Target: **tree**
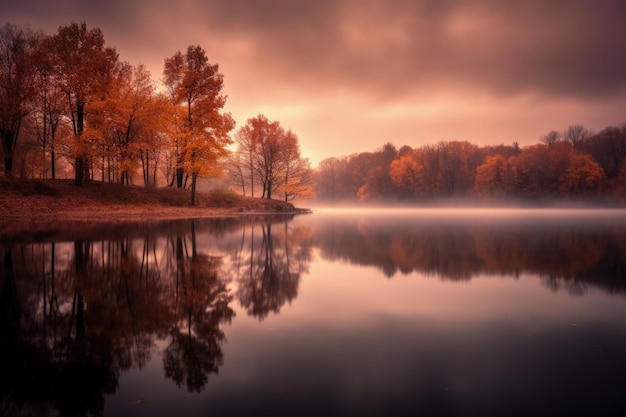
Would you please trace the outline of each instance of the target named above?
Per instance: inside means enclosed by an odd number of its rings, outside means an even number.
[[[75,184],[81,186],[88,168],[89,144],[90,137],[83,135],[85,129],[85,111],[87,106],[104,96],[109,83],[118,58],[115,48],[105,46],[104,36],[99,28],[87,29],[86,23],[73,23],[67,26],[62,26],[58,29],[58,33],[46,40],[46,47],[51,53],[51,63],[56,80],[67,99],[67,110],[72,122],[74,139],[73,144],[73,152],[75,160]]]
[[[162,146],[158,139],[161,132],[166,132],[166,123],[171,123],[170,112],[161,99],[156,96],[154,86],[151,80],[149,71],[142,65],[134,67],[125,62],[119,62],[115,69],[107,96],[100,104],[97,109],[91,109],[95,119],[94,126],[100,131],[103,138],[101,154],[102,161],[101,168],[102,180],[117,181],[130,185],[133,173],[139,171],[140,163],[144,169],[144,182],[148,184],[147,167],[145,158],[151,147],[158,148]]]
[[[241,185],[244,196],[246,181],[250,187],[251,195],[254,196],[254,185],[258,182],[262,187],[262,198],[271,199],[274,191],[280,192],[286,201],[299,197],[312,195],[312,172],[308,160],[301,158],[297,136],[293,132],[284,130],[278,121],[270,121],[263,114],[249,120],[236,134],[237,147],[236,154],[229,162],[230,179]]]
[[[255,137],[255,161],[254,165],[260,181],[262,185],[262,196],[268,199],[272,199],[272,190],[280,177],[281,167],[281,144],[284,133],[278,121],[270,122],[264,115],[259,115],[255,118],[249,119],[248,123],[252,128],[253,137]]]
[[[465,141],[452,141],[448,142],[441,142],[437,145],[438,151],[438,176],[437,181],[438,185],[437,190],[440,195],[445,196],[456,196],[468,193],[474,185],[474,177],[476,169],[480,163],[476,146]]]
[[[157,185],[157,173],[161,163],[167,164],[169,157],[168,151],[170,142],[169,139],[173,134],[173,110],[169,100],[165,95],[160,94],[153,94],[146,105],[141,123],[141,132],[137,144],[142,166],[145,187]]]
[[[557,142],[561,139],[561,134],[555,131],[551,131],[546,134],[540,138],[540,142],[546,145],[549,145],[553,144]]]
[[[626,124],[621,127],[610,126],[585,140],[582,146],[582,150],[592,155],[593,158],[603,169],[608,180],[617,176],[626,157]]]
[[[605,178],[602,168],[592,159],[590,155],[584,154],[576,154],[570,159],[570,163],[565,173],[561,188],[567,195],[575,195],[580,196],[596,194],[600,184]]]
[[[285,133],[281,150],[281,156],[283,167],[282,183],[277,188],[280,192],[284,194],[284,200],[289,201],[301,197],[308,197],[312,195],[312,188],[310,184],[312,180],[312,172],[308,159],[303,159],[300,154],[298,140],[297,136],[290,131]]]
[[[205,51],[199,46],[189,46],[185,54],[179,51],[170,58],[165,60],[164,73],[164,82],[168,89],[172,103],[183,111],[179,116],[178,132],[174,139],[177,155],[176,182],[178,188],[183,188],[183,174],[191,175],[191,205],[195,204],[195,192],[197,177],[201,175],[215,175],[220,172],[216,162],[228,154],[226,146],[232,143],[228,134],[236,124],[229,113],[221,113],[227,98],[220,93],[223,87],[223,77],[217,64],[209,64]]]
[[[503,195],[507,189],[506,184],[506,179],[508,172],[508,164],[505,158],[501,155],[495,155],[491,156],[487,156],[485,162],[476,169],[475,184],[474,191],[480,195],[495,196]]]
[[[370,200],[379,200],[390,196],[394,187],[389,175],[389,169],[383,165],[380,165],[369,171],[369,172],[364,185],[360,187],[357,194],[362,201]]]
[[[20,27],[7,22],[0,30],[0,138],[4,155],[4,170],[7,175],[11,175],[13,168],[13,158],[23,121],[30,111],[29,101],[33,98],[35,91],[35,71],[33,63],[33,54],[40,36],[28,27]]]
[[[66,98],[54,74],[50,51],[46,47],[49,42],[40,41],[36,50],[33,64],[36,72],[36,79],[35,86],[36,94],[33,100],[33,118],[35,131],[42,149],[42,169],[43,177],[46,177],[46,167],[45,158],[50,157],[50,175],[51,179],[56,179],[56,163],[57,139],[69,136],[71,130],[64,116]]]
[[[255,165],[258,137],[262,132],[260,128],[255,129],[254,122],[249,122],[254,119],[250,119],[247,124],[240,129],[235,136],[237,144],[236,157],[233,158],[237,165],[233,168],[233,175],[241,177],[242,189],[243,194],[245,197],[245,182],[248,182],[250,189],[250,195],[254,198],[255,174],[256,170]]]
[[[580,125],[572,125],[565,129],[565,131],[561,134],[565,141],[569,142],[574,148],[578,149],[586,139],[592,135],[592,132]]]
[[[338,158],[334,157],[330,157],[320,161],[316,175],[316,180],[315,184],[318,198],[326,198],[334,201],[338,195],[338,188],[339,176],[338,167],[340,162]]]
[[[425,189],[424,168],[416,157],[416,151],[410,151],[410,152],[393,161],[390,166],[389,176],[402,197],[406,197],[421,196],[425,194]]]
[[[372,154],[369,163],[369,168],[362,184],[358,189],[357,194],[361,200],[365,200],[380,199],[393,194],[394,186],[389,176],[389,169],[392,162],[397,156],[397,150],[393,144],[386,142],[379,151]]]

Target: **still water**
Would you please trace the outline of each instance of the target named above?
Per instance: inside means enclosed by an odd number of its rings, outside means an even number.
[[[529,415],[626,415],[626,212],[617,210],[360,210],[319,210],[310,216],[183,220],[158,223],[101,225],[65,224],[47,232],[0,237],[0,415],[213,416],[272,415],[276,416]]]

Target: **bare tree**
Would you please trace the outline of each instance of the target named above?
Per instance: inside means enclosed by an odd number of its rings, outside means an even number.
[[[540,138],[540,142],[544,144],[549,145],[553,144],[557,142],[561,139],[561,134],[555,131],[551,131],[546,134]]]
[[[563,139],[569,143],[577,149],[579,149],[583,141],[589,137],[593,135],[593,132],[585,128],[581,125],[572,125],[565,129],[565,130],[562,134]]]

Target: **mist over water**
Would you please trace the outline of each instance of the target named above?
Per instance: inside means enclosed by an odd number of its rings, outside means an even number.
[[[316,208],[311,216],[188,220],[110,227],[60,227],[46,238],[34,235],[23,238],[4,236],[1,241],[1,350],[0,402],[4,415],[18,415],[29,410],[96,415],[207,415],[516,415],[623,414],[626,332],[626,210],[404,208],[380,209]]]

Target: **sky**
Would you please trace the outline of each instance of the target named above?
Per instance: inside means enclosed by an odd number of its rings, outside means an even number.
[[[161,80],[164,60],[191,45],[200,45],[224,75],[227,106],[240,128],[250,118],[262,114],[298,135],[303,156],[309,158],[314,166],[324,158],[380,149],[387,142],[415,147],[442,141],[465,140],[478,145],[519,143],[523,146],[536,144],[541,136],[577,123],[593,130],[626,123],[626,2],[622,0],[386,0],[0,0],[0,25],[9,22],[54,34],[60,26],[75,22],[102,29],[107,45],[116,47],[121,59],[134,65],[145,64],[155,81]]]

